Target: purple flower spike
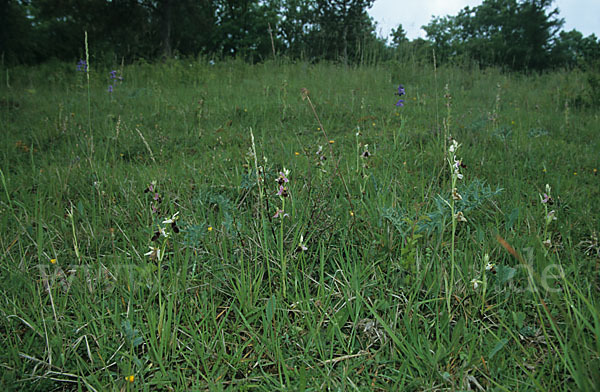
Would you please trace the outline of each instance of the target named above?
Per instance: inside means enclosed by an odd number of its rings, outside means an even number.
[[[107,93],[112,93],[113,91],[113,86],[111,85],[109,85],[107,91],[109,92]]]
[[[115,70],[113,70],[109,72],[111,80],[112,79],[116,79],[117,77],[116,75],[117,71]]]
[[[403,85],[401,83],[398,88],[398,92],[394,94],[400,96],[406,95],[405,94],[405,90]],[[405,106],[404,105],[404,100],[402,99],[400,99],[395,105],[399,107]]]
[[[87,68],[88,69],[86,61],[82,59],[80,59],[77,64],[77,71],[86,72],[87,72]]]

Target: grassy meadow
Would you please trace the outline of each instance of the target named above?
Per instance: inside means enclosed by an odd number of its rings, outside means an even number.
[[[257,64],[179,60],[158,64],[139,63],[77,71],[75,64],[53,63],[36,67],[2,69],[0,92],[0,222],[0,383],[5,390],[174,391],[220,390],[367,391],[591,391],[600,389],[600,175],[600,119],[587,74],[580,71],[525,75],[465,67],[438,67],[415,61],[356,67],[328,64],[272,62]],[[395,96],[401,83],[406,95]]]

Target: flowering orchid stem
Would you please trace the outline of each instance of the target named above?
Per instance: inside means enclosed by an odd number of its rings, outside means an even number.
[[[73,213],[74,215],[73,209],[73,205],[71,204],[70,210],[67,211],[67,214],[70,220],[73,236],[73,244],[75,253],[77,258],[79,262],[81,262],[81,258],[79,250],[78,245],[75,227]]]
[[[268,227],[267,220],[264,214],[264,207],[263,202],[264,198],[262,184],[258,164],[255,141],[253,133],[252,128],[249,129],[251,138],[252,152],[254,163],[254,169],[255,169],[257,185],[259,193],[258,204],[258,209],[260,216],[260,221],[262,226],[263,236],[263,242],[262,247],[264,254],[264,259],[267,267],[267,271],[269,286],[273,285],[272,284],[271,271],[269,259],[268,244],[267,239]]]
[[[286,264],[286,260],[284,252],[284,215],[281,216],[280,229],[279,244],[279,248],[281,267],[281,282],[282,292],[284,299],[286,296],[286,269],[287,265]],[[285,211],[285,198],[282,197],[282,211]]]
[[[455,244],[456,226],[457,220],[455,216],[455,202],[453,198],[451,201],[452,231],[451,236],[451,259],[450,282],[450,290],[447,297],[448,305],[448,310],[450,313],[450,301],[453,287],[454,283],[455,257]],[[454,189],[456,184],[456,180],[457,179],[453,178],[452,183],[452,189]]]
[[[330,155],[335,165],[336,170],[341,180],[344,187],[349,205],[351,211],[355,211],[351,200],[351,196],[345,180],[339,168],[338,161],[333,158],[333,148],[331,143],[328,142],[330,150]],[[326,141],[330,140],[327,135],[314,106],[308,94],[306,94],[305,97],[308,102],[324,136]],[[352,215],[352,218],[355,219],[355,215]]]
[[[87,81],[88,108],[88,131],[90,135],[90,160],[93,153],[93,136],[91,124],[91,102],[90,79],[90,67],[89,56],[88,39],[88,35],[86,30],[85,33],[85,42],[86,64],[85,70]]]

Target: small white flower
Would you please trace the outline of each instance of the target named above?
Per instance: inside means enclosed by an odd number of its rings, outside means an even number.
[[[458,193],[457,188],[453,188],[452,195],[453,200],[462,200],[462,196]]]
[[[168,238],[170,234],[164,227],[160,227],[159,226],[158,231],[162,237]]]
[[[304,251],[308,250],[308,249],[304,243],[303,240],[303,235],[301,235],[298,247],[298,251]]]
[[[171,216],[172,217],[168,219],[163,221],[162,224],[171,224],[177,220],[178,219],[177,215],[178,217],[179,212],[176,212],[175,214]]]
[[[467,222],[467,220],[464,215],[462,211],[457,212],[454,217],[458,222]]]
[[[458,149],[459,145],[456,140],[452,140],[452,143],[449,148],[449,152],[453,153]]]
[[[479,284],[483,283],[483,282],[474,278],[470,282],[474,290],[476,290],[478,288]]]
[[[548,240],[543,241],[543,245],[548,248],[550,248],[552,245],[552,243],[550,239],[546,239]]]
[[[144,254],[145,256],[149,256],[152,259],[160,259],[160,257],[161,251],[159,247],[156,247],[150,246],[150,251]]]

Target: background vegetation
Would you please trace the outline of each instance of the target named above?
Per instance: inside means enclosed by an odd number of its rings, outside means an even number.
[[[600,226],[598,173],[600,82],[597,37],[562,31],[549,1],[488,0],[455,16],[434,19],[426,27],[428,40],[409,41],[399,25],[388,43],[375,36],[366,10],[372,2],[356,0],[314,1],[29,1],[3,1],[1,17],[0,121],[0,385],[6,390],[390,390],[591,391],[600,389]]]
[[[231,56],[253,62],[271,59],[276,56],[313,62],[326,59],[347,63],[364,63],[365,58],[392,59],[409,52],[421,54],[423,58],[431,59],[432,48],[436,50],[438,63],[453,61],[472,61],[483,66],[499,66],[506,69],[531,71],[596,64],[600,58],[600,41],[594,34],[585,37],[578,31],[561,31],[563,20],[559,18],[551,0],[486,0],[479,6],[472,8],[467,7],[454,16],[437,17],[424,27],[428,39],[408,40],[401,25],[394,29],[390,37],[377,37],[375,23],[366,13],[375,0],[111,0],[5,0],[0,3],[0,50],[4,63],[10,64],[43,62],[53,58],[72,62],[82,57],[84,31],[88,33],[92,58],[105,66],[117,62],[129,63],[141,59],[151,61],[159,58],[207,56],[215,60]]]
[[[238,60],[220,62],[171,60],[153,65],[143,62],[103,69],[91,62],[88,73],[69,62],[4,69],[1,96],[0,271],[0,382],[6,390],[385,390],[597,390],[600,346],[598,211],[598,114],[589,74],[579,71],[526,75],[501,73],[498,69],[434,67],[415,61],[356,67],[279,61],[250,65]],[[393,96],[401,82],[407,95]],[[461,145],[452,152],[450,135]]]

